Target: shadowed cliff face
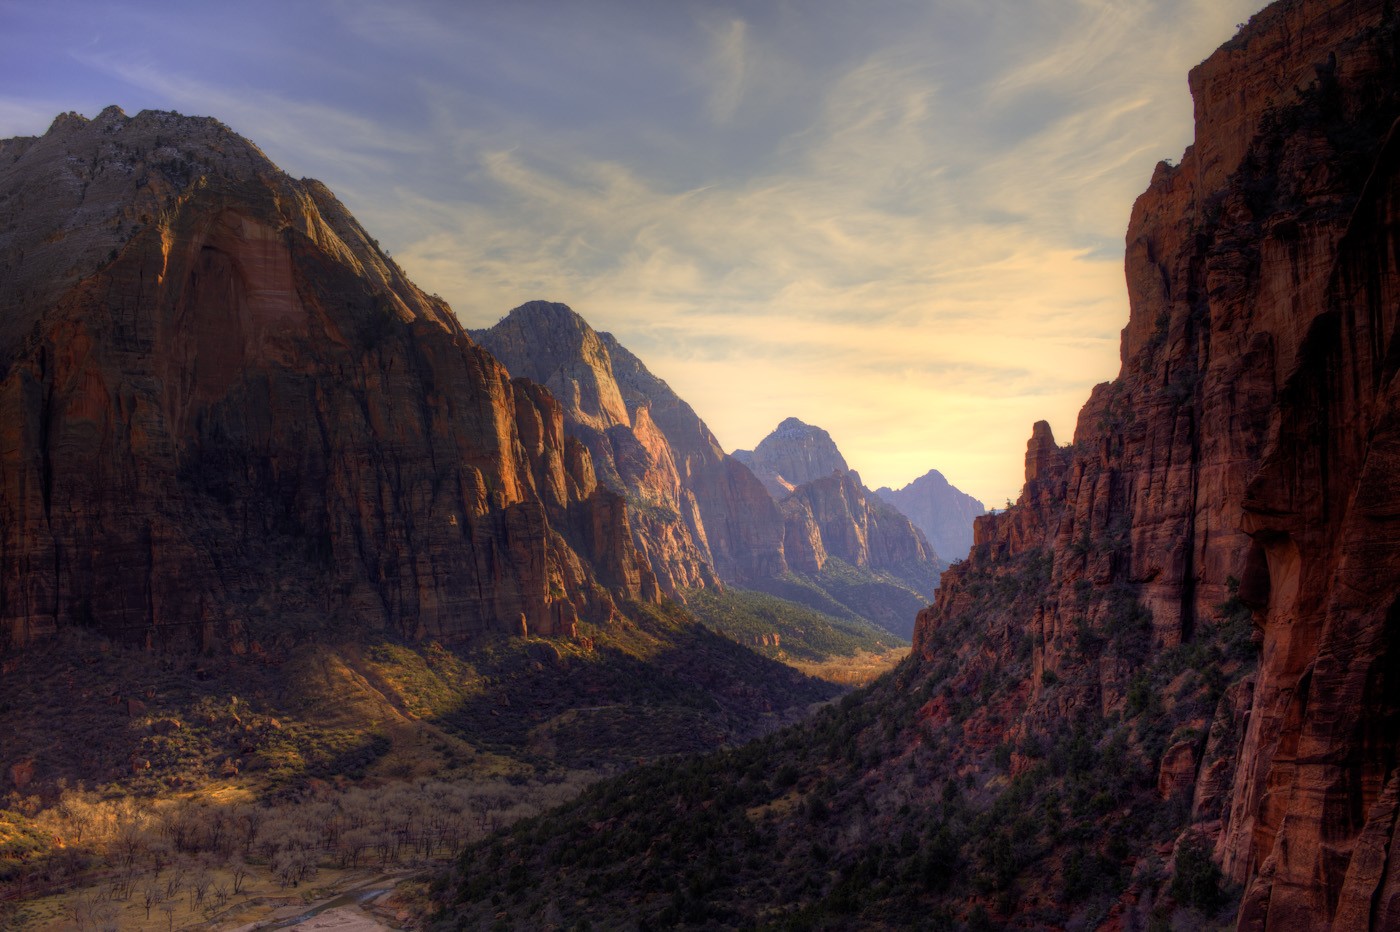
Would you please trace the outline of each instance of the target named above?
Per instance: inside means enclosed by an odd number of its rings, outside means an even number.
[[[323,185],[287,178],[254,147],[214,121],[147,112],[129,119],[113,107],[92,121],[62,116],[45,137],[0,143],[0,261],[23,272],[0,281],[4,370],[0,390],[0,615],[10,644],[20,644],[80,623],[135,642],[181,641],[251,650],[330,626],[381,628],[414,637],[450,637],[490,630],[568,635],[578,617],[607,620],[617,598],[657,598],[655,579],[633,552],[625,502],[597,482],[588,451],[563,436],[563,411],[547,392],[508,373],[465,335],[445,304],[413,287]]]
[[[1026,490],[1008,513],[978,518],[972,557],[944,575],[938,603],[921,617],[915,645],[931,664],[933,635],[972,607],[964,581],[1041,548],[1051,556],[1051,575],[1032,612],[1012,620],[1036,639],[1029,707],[1012,732],[1061,717],[1123,710],[1134,672],[1169,649],[1202,641],[1233,599],[1252,609],[1260,651],[1257,670],[1241,669],[1199,728],[1203,739],[1170,748],[1161,761],[1164,792],[1190,792],[1193,829],[1205,833],[1227,878],[1247,885],[1240,918],[1243,929],[1390,928],[1400,922],[1400,870],[1390,856],[1397,824],[1400,678],[1395,672],[1400,556],[1396,317],[1400,304],[1396,120],[1400,115],[1396,21],[1380,0],[1302,0],[1275,4],[1191,74],[1197,138],[1176,167],[1163,163],[1133,210],[1125,266],[1131,301],[1119,378],[1096,388],[1080,416],[1072,447],[1060,448],[1042,424],[1029,443]],[[1113,631],[1128,604],[1146,621],[1145,655],[1118,648]],[[1109,645],[1095,660],[1078,649],[1087,635]]]

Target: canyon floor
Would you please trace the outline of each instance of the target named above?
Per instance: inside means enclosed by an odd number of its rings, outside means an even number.
[[[576,642],[506,639],[453,647],[376,641],[304,646],[273,657],[159,656],[83,634],[8,661],[0,685],[0,732],[11,757],[10,792],[0,806],[0,926],[41,929],[372,929],[400,927],[414,916],[427,876],[442,869],[465,845],[577,796],[590,784],[643,762],[734,744],[809,716],[848,686],[866,683],[908,654],[895,640],[821,640],[809,611],[778,606],[786,639],[764,629],[776,616],[756,616],[737,628],[742,611],[698,625],[681,612],[641,614],[622,631]],[[734,604],[773,608],[777,600],[757,595]],[[740,645],[741,641],[789,665],[780,666]]]

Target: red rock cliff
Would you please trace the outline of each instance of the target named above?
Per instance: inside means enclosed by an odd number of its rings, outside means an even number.
[[[715,584],[715,577],[740,584],[786,572],[782,517],[757,480],[725,452],[696,412],[609,333],[598,333],[580,316],[563,304],[535,300],[517,308],[491,328],[473,335],[512,371],[544,383],[562,400],[567,430],[590,450],[600,481],[632,502],[634,541],[667,592]]]
[[[656,598],[655,580],[632,552],[626,505],[596,481],[588,452],[564,437],[562,409],[546,391],[510,375],[466,336],[445,304],[414,287],[322,184],[288,178],[249,143],[214,121],[146,111],[132,119],[112,107],[97,118],[60,117],[44,137],[0,142],[0,309],[0,624],[12,645],[79,623],[137,642],[176,640],[242,649],[339,625],[387,628],[409,636],[459,636],[489,629],[567,634],[578,615],[605,620],[619,598]]]
[[[1400,863],[1392,856],[1400,804],[1397,740],[1400,736],[1400,397],[1397,393],[1400,232],[1399,50],[1396,17],[1383,0],[1290,0],[1272,5],[1191,74],[1197,138],[1176,167],[1163,162],[1135,206],[1127,238],[1126,271],[1131,307],[1118,378],[1095,389],[1079,418],[1072,447],[1060,448],[1039,424],[1027,454],[1027,487],[1009,512],[979,519],[970,559],[945,573],[937,604],[920,618],[916,647],[933,664],[933,633],[974,604],[967,579],[1038,549],[1050,555],[1050,577],[1021,624],[1034,639],[1034,679],[1028,706],[1010,732],[1091,710],[1100,715],[1121,710],[1132,677],[1174,646],[1199,641],[1233,597],[1253,610],[1259,649],[1257,670],[1236,668],[1200,746],[1176,745],[1163,756],[1162,787],[1191,794],[1193,827],[1210,837],[1227,878],[1247,885],[1239,923],[1249,929],[1400,927]],[[1123,634],[1139,617],[1148,621],[1141,644]],[[1107,645],[1097,657],[1086,657],[1084,643]]]

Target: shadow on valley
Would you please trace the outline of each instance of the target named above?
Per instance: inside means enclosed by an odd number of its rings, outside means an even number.
[[[363,880],[356,871],[417,870],[455,856],[464,844],[572,797],[592,781],[638,763],[742,741],[800,718],[842,690],[749,651],[670,606],[633,606],[605,630],[587,628],[576,641],[500,637],[449,646],[380,640],[303,645],[280,655],[158,654],[116,645],[80,630],[6,659],[0,687],[0,765],[8,787],[0,816],[0,918],[27,927],[170,926],[243,916],[255,899],[300,904],[312,895]]]
[[[1116,919],[1135,927],[1169,928],[1174,920],[1202,928],[1234,901],[1204,843],[1189,835],[1174,845],[1191,814],[1191,795],[1161,784],[1162,760],[1179,747],[1199,748],[1211,768],[1211,732],[1234,727],[1230,712],[1238,684],[1255,663],[1248,610],[1232,599],[1195,641],[1147,657],[1147,615],[1128,593],[1084,592],[1084,599],[1109,598],[1113,609],[1105,626],[1086,627],[1077,647],[1086,658],[1109,654],[1144,657],[1123,709],[1068,708],[1063,721],[1018,719],[1034,677],[1032,620],[1049,578],[1049,554],[1033,551],[969,570],[970,609],[932,633],[923,651],[877,683],[819,711],[813,718],[743,746],[641,768],[589,788],[578,800],[470,847],[440,895],[444,911],[462,928],[570,927],[582,923],[634,927],[867,928],[897,926],[958,929],[999,926],[1092,928]],[[1072,696],[1090,684],[1047,679],[1043,688]]]
[[[564,641],[498,642],[472,649],[472,664],[489,683],[438,717],[439,724],[485,750],[512,755],[538,766],[590,767],[624,765],[659,756],[711,749],[762,734],[805,714],[811,704],[834,698],[841,689],[779,665],[690,620],[688,615],[670,604],[661,608],[634,604],[631,618],[581,644]]]

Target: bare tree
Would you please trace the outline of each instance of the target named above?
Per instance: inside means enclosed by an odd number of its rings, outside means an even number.
[[[185,873],[183,865],[176,865],[167,876],[163,893],[163,901],[169,901],[174,899],[174,898],[184,886],[185,877]]]
[[[231,891],[233,895],[240,895],[245,882],[249,874],[249,869],[247,864],[241,859],[237,859],[229,865],[232,881],[232,886]]]
[[[200,864],[189,878],[189,884],[191,895],[191,910],[203,904],[213,879],[206,865]]]
[[[162,901],[161,892],[154,882],[148,882],[141,890],[141,904],[144,906],[146,922],[150,920],[151,909]]]
[[[93,918],[92,911],[93,905],[86,892],[79,892],[69,902],[65,910],[78,932],[85,932]]]

